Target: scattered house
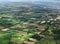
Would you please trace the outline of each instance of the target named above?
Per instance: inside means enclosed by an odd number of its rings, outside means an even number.
[[[2,29],[2,31],[7,31],[11,29],[8,28],[4,28],[6,29]]]
[[[60,16],[59,16],[55,19],[60,20]]]
[[[27,42],[27,44],[35,44],[35,42]]]
[[[29,15],[33,13],[31,12],[27,12],[29,13],[21,13],[24,14]],[[29,9],[29,11],[30,11],[30,10]]]
[[[24,22],[22,25],[23,28],[27,28],[28,26],[28,22]]]
[[[26,41],[25,40],[23,44],[35,44],[35,42]]]
[[[42,21],[38,21],[35,23],[40,23]]]
[[[24,22],[22,26],[22,28],[27,28],[28,27],[28,23],[26,22]]]
[[[38,25],[33,23],[30,23],[32,24],[28,24],[30,25],[28,26],[32,28],[33,27],[37,28]]]
[[[27,44],[28,42],[29,41],[24,41],[23,44]]]
[[[29,23],[25,22],[24,21],[23,25],[27,25]]]
[[[11,10],[15,12],[19,11],[21,10]]]
[[[55,19],[49,19],[51,21]]]
[[[52,25],[54,22],[51,22]]]
[[[21,18],[25,16],[17,16],[17,18]]]
[[[36,20],[36,18],[30,18],[30,20]]]
[[[1,16],[0,18],[2,18]]]
[[[32,42],[36,42],[37,40],[33,38],[29,38],[28,40]]]
[[[28,32],[28,29],[24,29],[23,32]]]
[[[50,21],[47,21],[47,23],[50,23]]]
[[[41,21],[41,25],[42,24],[46,23],[46,21]]]
[[[0,26],[0,29],[4,29],[4,27],[2,26]]]
[[[18,33],[23,31],[14,30],[16,31],[14,32],[18,32]]]
[[[21,34],[24,35],[28,33],[26,32],[15,30],[16,32]]]
[[[48,7],[43,7],[45,9]]]
[[[38,36],[41,32],[37,32]]]
[[[45,37],[45,35],[39,34],[40,37]]]
[[[60,20],[57,19],[54,23],[55,24],[60,25]]]
[[[28,27],[26,26],[22,26],[23,29]]]
[[[4,20],[11,20],[12,17],[10,16],[6,16],[1,18]]]
[[[54,21],[57,21],[57,19],[54,19]]]
[[[26,32],[22,32],[24,31],[20,32],[24,35],[28,33]]]
[[[7,19],[12,17],[9,16],[6,16],[4,17],[1,18]]]
[[[28,25],[32,26],[39,26],[37,24],[31,23],[31,24]]]
[[[9,28],[14,28],[21,27],[20,24],[18,24],[16,25]]]
[[[43,30],[41,31],[45,30],[45,26],[38,26],[37,30]]]
[[[19,31],[17,31],[23,35],[27,34],[27,32]]]

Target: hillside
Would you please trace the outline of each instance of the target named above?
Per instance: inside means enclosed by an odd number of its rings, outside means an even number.
[[[0,3],[0,44],[60,44],[60,8],[59,10],[58,6],[54,5],[54,3],[52,4],[45,2],[38,3],[38,2],[31,3],[21,2],[10,2],[8,3]]]

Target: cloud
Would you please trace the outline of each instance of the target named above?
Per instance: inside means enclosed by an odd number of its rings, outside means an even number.
[[[8,0],[11,1],[40,1],[38,0]]]
[[[8,0],[11,1],[42,1],[40,0]],[[43,1],[45,1],[43,0],[41,0]],[[48,0],[45,0],[46,1]]]
[[[60,0],[54,0],[56,1],[60,1]]]
[[[60,2],[60,0],[0,0],[1,1],[9,1],[14,2],[25,1],[42,1],[53,2],[51,1],[56,2]]]
[[[24,1],[49,1],[49,0],[24,0]],[[17,0],[18,1],[18,0]],[[23,1],[23,0],[22,0]]]

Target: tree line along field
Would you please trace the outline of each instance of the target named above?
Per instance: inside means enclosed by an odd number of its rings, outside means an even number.
[[[41,5],[40,7],[40,5],[30,4],[30,7],[27,3],[24,7],[23,5],[25,4],[21,4],[20,7],[17,3],[15,6],[15,3],[11,3],[13,4],[7,4],[9,5],[6,4],[2,6],[1,7],[5,6],[3,7],[6,9],[5,12],[3,8],[2,11],[0,10],[1,11],[0,16],[0,44],[60,44],[60,16],[59,12],[60,10],[56,9],[48,8],[49,7],[43,8],[45,7]],[[9,8],[6,8],[7,7]],[[9,12],[6,12],[7,11]]]

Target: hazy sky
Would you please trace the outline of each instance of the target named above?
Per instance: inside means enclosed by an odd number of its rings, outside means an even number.
[[[20,1],[49,1],[50,3],[50,1],[54,2],[58,1],[56,2],[60,2],[60,0],[0,0],[0,2],[7,1],[17,2],[15,1],[19,2]]]

